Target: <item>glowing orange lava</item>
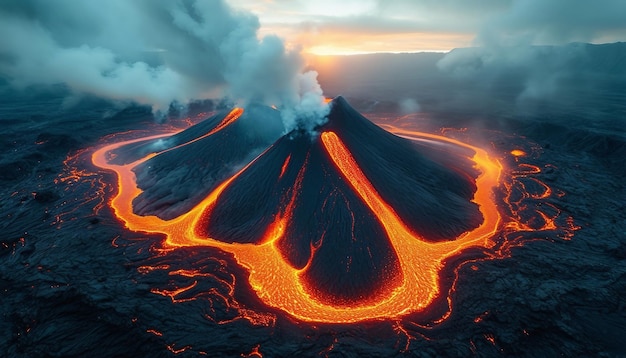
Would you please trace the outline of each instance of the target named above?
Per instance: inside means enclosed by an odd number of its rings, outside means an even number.
[[[270,306],[278,308],[303,321],[347,323],[371,319],[389,319],[424,310],[441,294],[439,274],[445,260],[470,247],[491,247],[494,243],[492,239],[499,228],[501,219],[492,190],[498,186],[502,168],[499,162],[491,158],[485,150],[442,136],[397,129],[399,134],[418,140],[432,140],[469,149],[474,153],[471,159],[480,173],[476,181],[477,188],[473,200],[479,207],[484,219],[481,225],[451,241],[431,242],[424,240],[405,225],[392,208],[376,191],[338,135],[329,131],[321,132],[321,140],[327,154],[350,185],[371,210],[384,228],[397,255],[401,269],[401,279],[394,281],[389,293],[373,302],[357,303],[349,307],[337,306],[319,299],[305,288],[300,275],[308,268],[295,269],[285,260],[278,248],[277,242],[283,235],[291,217],[294,193],[267,229],[261,244],[224,243],[216,238],[205,238],[198,234],[197,228],[205,211],[210,210],[226,187],[255,161],[222,183],[201,202],[188,212],[171,220],[164,220],[154,216],[140,216],[133,212],[132,202],[141,192],[137,185],[133,168],[160,153],[153,153],[132,163],[119,165],[109,163],[108,156],[111,151],[129,144],[167,136],[160,135],[125,141],[104,146],[92,154],[92,161],[98,167],[114,171],[117,175],[117,192],[110,204],[116,215],[130,230],[152,233],[161,233],[166,235],[165,245],[169,247],[206,246],[218,248],[232,254],[238,263],[249,271],[249,282],[261,300]],[[207,136],[220,130],[234,121],[242,114],[242,110],[234,110]],[[158,291],[175,299],[178,294],[192,287],[183,287],[180,291],[172,292]],[[289,163],[289,156],[282,167],[281,177]],[[297,180],[293,192],[297,192],[301,180]]]

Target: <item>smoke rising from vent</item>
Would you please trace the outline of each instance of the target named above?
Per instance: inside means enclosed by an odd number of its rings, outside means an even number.
[[[0,38],[0,76],[19,89],[32,85],[49,85],[63,83],[75,94],[87,94],[152,106],[154,111],[165,111],[172,102],[185,104],[192,100],[228,97],[244,106],[249,103],[273,104],[283,108],[286,130],[294,126],[311,127],[322,121],[328,110],[314,72],[302,73],[304,62],[298,48],[287,48],[282,40],[275,36],[256,37],[260,26],[258,18],[254,14],[229,7],[224,1],[113,0],[105,2],[90,0],[83,1],[61,0],[53,2],[38,0],[7,0],[0,5],[0,33],[12,35]]]

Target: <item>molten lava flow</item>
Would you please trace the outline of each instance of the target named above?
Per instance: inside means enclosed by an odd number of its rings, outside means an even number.
[[[281,209],[267,229],[260,244],[229,243],[201,236],[198,228],[204,215],[209,215],[217,199],[228,185],[250,166],[252,162],[221,184],[202,201],[187,213],[170,220],[166,220],[153,216],[141,216],[134,213],[132,202],[142,191],[138,188],[133,168],[151,158],[164,152],[153,153],[132,163],[121,165],[109,163],[108,153],[129,144],[164,137],[160,135],[126,141],[105,146],[93,153],[92,160],[96,166],[113,171],[117,174],[118,192],[110,203],[116,215],[130,230],[153,233],[161,233],[166,235],[165,245],[172,247],[197,246],[211,246],[231,253],[240,265],[249,271],[249,282],[262,301],[269,305],[280,309],[301,320],[323,322],[353,322],[371,319],[397,317],[413,312],[423,311],[440,294],[439,273],[446,259],[470,247],[489,247],[494,244],[491,240],[499,226],[500,216],[491,191],[498,185],[502,167],[483,150],[446,137],[415,132],[401,133],[420,139],[432,140],[471,149],[473,153],[472,161],[481,174],[476,181],[477,189],[473,200],[479,207],[484,219],[479,227],[463,234],[455,240],[443,242],[427,242],[408,228],[394,211],[376,191],[338,135],[329,131],[321,133],[321,137],[326,153],[358,195],[374,214],[386,232],[400,262],[402,279],[395,281],[388,294],[374,302],[356,303],[350,307],[333,305],[317,298],[305,288],[301,277],[308,265],[298,270],[291,266],[284,258],[277,245],[291,219],[296,194],[300,189],[303,167],[293,188],[284,198]],[[206,136],[213,134],[235,121],[242,114],[241,109],[232,112]],[[190,286],[177,291],[157,292],[169,296],[174,300]],[[288,156],[281,171],[281,177],[290,163]],[[311,256],[316,254],[313,246]]]
[[[200,139],[201,138],[207,137],[221,130],[232,123],[236,121],[243,113],[243,109],[241,108],[235,108],[214,128],[210,131],[204,136],[197,139],[196,140]]]

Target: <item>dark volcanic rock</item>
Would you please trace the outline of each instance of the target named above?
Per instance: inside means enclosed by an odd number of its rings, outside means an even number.
[[[14,180],[21,179],[29,175],[32,169],[33,165],[31,161],[23,160],[19,160],[0,165],[0,180]]]
[[[212,135],[200,138],[218,124],[221,118],[217,117],[210,118],[208,124],[203,122],[181,133],[173,138],[173,145],[166,146],[162,149],[176,148],[170,151],[165,151],[135,168],[138,186],[143,190],[142,194],[133,201],[135,212],[144,215],[155,215],[164,219],[174,218],[194,207],[224,180],[232,175],[264,150],[282,134],[283,128],[278,112],[267,107],[253,107],[246,110],[239,119]],[[141,151],[141,147],[133,147],[133,151]]]
[[[60,197],[57,193],[51,190],[43,190],[41,191],[33,192],[34,199],[38,202],[43,204],[47,203],[51,203],[59,199]]]
[[[50,151],[67,153],[70,150],[78,148],[79,144],[77,140],[66,134],[58,134],[45,132],[38,135],[35,142],[39,145],[38,149],[43,152],[50,152]]]
[[[228,111],[221,111],[189,128],[166,139],[158,139],[143,141],[127,145],[111,152],[116,157],[111,160],[111,163],[121,165],[130,163],[139,159],[153,152],[167,150],[198,138],[215,128],[228,113]]]
[[[0,95],[0,119],[4,136],[0,136],[2,194],[0,202],[0,357],[198,357],[236,357],[250,355],[256,348],[264,357],[415,357],[494,356],[541,357],[546,356],[625,357],[626,315],[626,236],[625,203],[624,109],[612,115],[614,131],[593,130],[596,108],[624,108],[623,94],[591,108],[576,107],[562,113],[563,120],[547,115],[519,119],[515,127],[509,118],[502,119],[512,128],[500,133],[483,129],[495,127],[496,121],[476,123],[471,120],[481,115],[465,107],[457,118],[425,112],[439,126],[463,127],[494,145],[495,153],[505,153],[520,147],[504,133],[516,133],[526,139],[521,142],[541,143],[544,150],[539,158],[531,154],[524,160],[543,169],[536,177],[550,185],[554,193],[548,202],[574,218],[574,224],[583,227],[568,241],[548,232],[528,233],[529,242],[512,249],[506,259],[472,262],[461,267],[452,297],[452,311],[447,320],[432,326],[417,317],[343,325],[307,324],[276,313],[276,321],[266,326],[255,325],[238,316],[235,308],[225,312],[232,289],[246,312],[267,312],[247,285],[246,274],[229,255],[215,249],[179,249],[164,253],[158,250],[161,237],[128,232],[106,207],[94,214],[96,189],[88,178],[76,183],[55,184],[67,154],[60,151],[41,152],[42,146],[35,144],[37,135],[43,132],[65,133],[87,144],[111,133],[147,127],[131,113],[118,120],[102,120],[105,109],[59,110],[61,99],[34,98],[29,89],[22,102],[13,91]],[[377,82],[362,76],[372,66],[365,66],[355,74],[369,83],[338,80],[378,95],[395,95],[373,88]],[[32,199],[32,192],[53,188],[64,199],[45,206]],[[173,298],[153,293],[189,287],[197,281],[197,286]],[[169,271],[202,269],[200,277],[173,276]],[[441,103],[454,107],[449,101],[457,86],[442,89]],[[488,107],[488,103],[475,99],[493,95],[473,88],[475,106]],[[405,83],[418,84],[423,92],[434,90],[426,83],[405,77]],[[267,168],[268,182],[280,172],[280,164]],[[585,127],[572,128],[571,118],[584,118]],[[147,273],[143,266],[172,267]],[[392,86],[410,95],[393,76]],[[569,123],[554,128],[543,123]],[[384,65],[387,69],[404,70],[398,66]],[[29,158],[31,153],[41,153],[45,156]],[[529,146],[520,146],[529,153],[535,153]],[[570,106],[580,99],[567,98]],[[114,181],[112,176],[102,174],[103,179]],[[17,176],[7,171],[18,168]],[[419,101],[427,111],[428,102]],[[380,118],[399,119],[382,114]],[[586,85],[590,92],[598,87]]]
[[[271,224],[280,217],[287,216],[288,221],[284,236],[278,241],[278,248],[295,268],[306,268],[304,275],[308,284],[320,295],[341,302],[378,295],[383,287],[374,283],[398,278],[398,262],[384,230],[378,219],[334,165],[319,138],[302,133],[293,133],[283,137],[258,158],[223,191],[214,206],[208,208],[204,218],[204,235],[228,242],[261,242]],[[415,231],[432,240],[449,239],[478,225],[482,218],[476,206],[470,202],[475,186],[468,178],[477,174],[463,153],[445,153],[430,144],[417,144],[388,133],[361,116],[340,97],[334,100],[328,123],[318,130],[332,130],[344,141],[362,169],[380,194]]]

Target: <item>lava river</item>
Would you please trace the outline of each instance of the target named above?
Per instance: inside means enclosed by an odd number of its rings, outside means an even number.
[[[397,262],[385,279],[375,284],[381,287],[378,294],[361,300],[333,301],[308,284],[305,277],[318,248],[312,243],[310,249],[311,255],[303,265],[296,267],[286,258],[280,244],[292,222],[307,165],[290,160],[290,155],[282,162],[276,178],[281,178],[289,171],[296,173],[291,189],[280,198],[280,207],[272,215],[270,225],[259,229],[263,237],[255,242],[230,242],[207,234],[206,222],[218,205],[220,197],[234,181],[268,151],[272,149],[272,145],[242,168],[218,185],[202,200],[190,210],[173,218],[167,219],[152,215],[140,215],[135,212],[132,201],[143,192],[138,186],[134,169],[150,159],[190,144],[188,142],[160,151],[155,151],[129,163],[120,163],[113,160],[117,151],[127,146],[167,137],[175,133],[170,133],[129,140],[103,146],[92,153],[92,161],[98,167],[115,172],[117,176],[117,192],[109,203],[116,215],[131,231],[166,234],[165,246],[173,248],[192,246],[210,246],[231,253],[238,263],[249,272],[249,283],[261,300],[268,305],[279,309],[298,319],[306,321],[344,323],[375,319],[395,318],[414,312],[423,312],[439,297],[445,294],[440,286],[440,272],[446,260],[471,247],[489,248],[494,245],[493,236],[503,226],[493,190],[500,185],[502,166],[484,150],[447,137],[417,132],[404,132],[403,135],[413,141],[429,141],[444,146],[461,148],[477,172],[472,202],[476,204],[483,220],[475,227],[450,240],[429,240],[407,224],[394,208],[377,190],[363,170],[338,132],[322,128],[318,138],[323,154],[360,201],[373,215],[378,223],[384,230]],[[214,136],[237,121],[243,110],[235,109],[204,136]]]

